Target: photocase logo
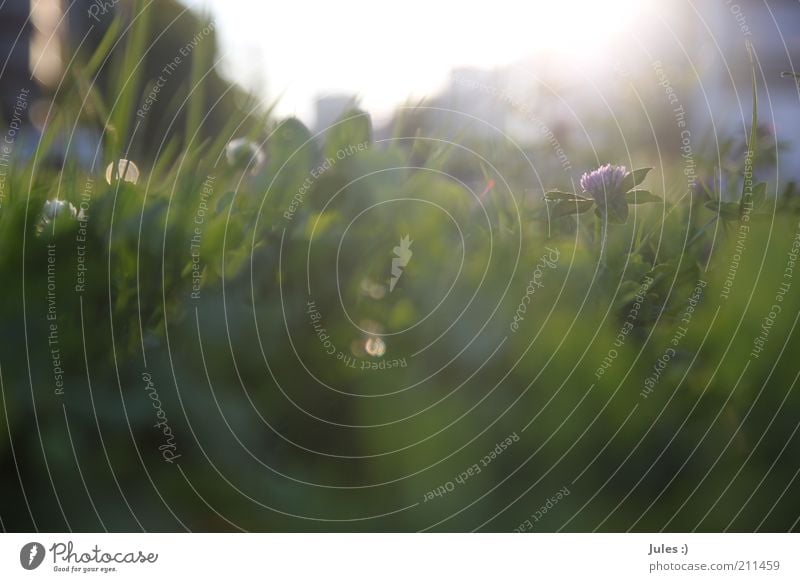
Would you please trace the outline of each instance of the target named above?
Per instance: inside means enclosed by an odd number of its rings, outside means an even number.
[[[45,549],[42,544],[35,542],[30,542],[23,546],[20,552],[20,562],[23,568],[27,570],[33,570],[40,566],[45,557]]]
[[[409,247],[414,242],[410,240],[408,233],[400,239],[399,245],[394,247],[393,250],[395,257],[392,258],[391,276],[390,283],[390,292],[392,292],[399,279],[403,272],[403,268],[407,266],[413,254]]]

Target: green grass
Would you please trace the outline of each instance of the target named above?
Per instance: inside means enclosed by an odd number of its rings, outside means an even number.
[[[146,9],[130,30],[116,22],[84,70],[69,79],[79,91],[61,94],[38,158],[77,120],[106,128],[95,172],[87,172],[68,159],[61,169],[21,162],[13,168],[0,217],[2,316],[0,451],[4,469],[0,514],[7,529],[212,530],[513,530],[565,485],[571,492],[536,530],[785,530],[797,526],[797,332],[800,298],[787,265],[800,218],[791,190],[773,200],[756,187],[757,210],[744,212],[745,192],[732,213],[720,191],[689,195],[679,164],[658,167],[644,183],[654,203],[632,206],[626,224],[602,226],[607,251],[600,258],[593,214],[551,213],[514,147],[473,142],[474,153],[427,135],[374,143],[369,116],[355,109],[317,140],[297,119],[280,119],[246,105],[214,137],[203,137],[203,75],[213,55],[204,51],[191,67],[191,96],[182,103],[187,124],[156,152],[140,150],[138,184],[104,182],[105,166],[129,151],[133,116],[146,84],[137,70],[149,39]],[[88,181],[91,190],[86,227],[62,214],[37,237],[36,228],[45,200],[58,198],[79,207]],[[225,160],[226,143],[247,135],[268,155],[265,167],[256,175]],[[364,288],[387,283],[394,245],[410,234],[413,253],[395,292],[371,295]],[[386,370],[362,370],[361,365],[381,362],[362,353],[366,335],[353,325],[387,331],[385,361],[407,360]],[[142,376],[151,377],[175,440],[179,463],[165,462],[159,448],[165,442]],[[124,47],[110,103],[93,82],[117,36]],[[509,327],[546,248],[558,249],[558,264],[544,269],[517,331]],[[426,495],[476,464],[483,470],[444,495],[425,502]],[[329,356],[309,316],[308,301],[313,300],[336,350]],[[781,306],[758,357],[751,354],[774,305]],[[484,467],[480,460],[512,433],[521,438]],[[481,188],[493,179],[483,212],[465,186]],[[53,348],[63,371],[63,395],[55,394]],[[669,349],[670,359],[644,398],[642,390]],[[683,321],[699,280],[706,284],[688,323]],[[85,288],[75,291],[79,263],[85,265]],[[56,320],[49,319],[48,284],[54,291]],[[749,147],[755,148],[755,90]],[[478,178],[459,184],[465,166]],[[738,185],[745,162],[728,177]],[[326,157],[336,162],[316,176]],[[191,253],[197,235],[198,268]],[[93,113],[79,110],[85,96]]]

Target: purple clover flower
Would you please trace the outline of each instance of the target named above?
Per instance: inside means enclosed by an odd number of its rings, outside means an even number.
[[[626,167],[606,164],[591,172],[584,173],[580,180],[581,188],[595,200],[599,207],[605,206],[607,200],[612,197],[623,195],[622,188],[622,184],[623,180],[628,173]]]
[[[626,224],[629,214],[629,204],[640,204],[660,201],[661,199],[646,190],[633,190],[637,185],[643,182],[652,168],[644,167],[629,172],[625,166],[606,164],[594,170],[583,174],[580,180],[580,185],[584,194],[590,198],[556,190],[545,193],[545,199],[549,202],[555,202],[561,211],[560,215],[581,213],[595,207],[595,214],[606,223],[613,224]]]

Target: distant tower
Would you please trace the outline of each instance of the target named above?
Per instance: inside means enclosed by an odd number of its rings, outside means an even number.
[[[356,106],[356,98],[351,95],[338,94],[340,95],[328,95],[317,98],[315,103],[316,113],[315,127],[317,131],[322,131],[329,127],[335,122],[347,111]]]

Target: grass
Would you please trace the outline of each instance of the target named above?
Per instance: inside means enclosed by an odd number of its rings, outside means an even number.
[[[782,530],[798,528],[796,323],[800,302],[793,286],[799,209],[790,185],[779,185],[776,199],[759,183],[733,203],[713,185],[689,193],[679,164],[660,166],[644,183],[652,203],[631,206],[627,222],[611,226],[545,201],[525,170],[522,153],[504,145],[447,143],[425,134],[375,142],[369,115],[355,109],[318,137],[296,119],[279,119],[246,103],[219,131],[206,135],[202,93],[211,51],[198,52],[184,98],[175,105],[186,126],[151,151],[132,140],[134,112],[149,88],[137,68],[148,46],[147,9],[128,28],[115,21],[85,67],[72,67],[69,90],[59,95],[36,157],[13,166],[0,216],[0,272],[5,289],[0,306],[2,321],[0,444],[5,474],[0,512],[6,529],[85,530],[513,530],[564,486],[572,492],[535,526],[537,530]],[[104,136],[94,169],[83,168],[69,157],[58,168],[45,165],[48,149],[77,123],[99,123]],[[394,246],[408,234],[414,251],[394,292],[385,290]],[[248,156],[229,164],[225,145],[246,136],[267,154],[264,166],[254,169]],[[85,223],[60,213],[37,235],[42,207],[53,198],[87,209]],[[109,103],[95,82],[118,40],[122,58]],[[142,174],[137,184],[104,180],[105,166],[121,158],[136,161]],[[386,333],[384,358],[370,357],[363,349],[378,330]],[[748,158],[757,172],[755,88]],[[547,248],[559,250],[557,266],[535,271]],[[728,184],[743,182],[746,162],[729,172]],[[511,434],[520,437],[493,458],[490,453]],[[516,332],[509,327],[526,296],[524,316]],[[454,479],[475,464],[481,471],[468,479]],[[715,166],[697,156],[708,175]]]

